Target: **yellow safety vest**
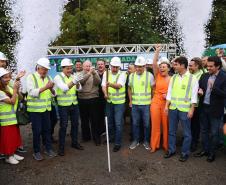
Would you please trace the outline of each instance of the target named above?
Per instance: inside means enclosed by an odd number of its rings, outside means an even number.
[[[191,106],[191,90],[192,82],[194,77],[191,73],[187,74],[186,75],[182,80],[180,83],[179,74],[175,74],[172,78],[172,83],[171,100],[169,109],[173,110],[177,109],[183,112],[189,112],[189,110]]]
[[[150,79],[151,75],[149,72],[145,71],[144,72],[140,77],[135,73],[131,74],[129,78],[131,91],[132,91],[132,104],[137,105],[149,105],[151,102],[151,88]]]
[[[108,91],[109,99],[106,101],[113,104],[121,104],[125,103],[125,98],[126,94],[125,89],[125,85],[119,89],[115,89],[111,87],[108,88]],[[119,72],[116,75],[115,81],[114,79],[113,81],[113,76],[111,72],[109,72],[109,77],[108,81],[111,83],[116,83],[117,85],[119,77],[123,73]]]
[[[74,85],[73,87],[66,92],[64,92],[59,88],[57,88],[57,99],[58,105],[63,106],[69,106],[73,104],[73,105],[77,105],[78,103],[76,93],[76,86]],[[62,79],[62,81],[66,84],[70,83],[73,79],[70,75],[69,79],[67,76],[64,76],[63,78],[62,74],[57,75]]]
[[[39,97],[33,97],[28,95],[27,98],[27,111],[30,112],[40,112],[51,111],[51,92],[49,89],[39,94]],[[50,79],[50,77],[48,76],[44,78],[44,82],[37,74],[38,73],[35,73],[33,74],[32,75],[33,78],[32,78],[35,85],[35,88],[38,89],[43,87],[47,84]]]
[[[198,81],[204,72],[201,70],[200,70],[198,71],[197,72],[193,74],[196,78]]]
[[[16,112],[18,103],[18,98],[17,96],[16,103],[13,105],[2,102],[0,102],[0,125],[3,126],[13,125],[17,124]],[[9,85],[8,87],[9,91],[12,95],[13,94],[13,90]],[[0,91],[1,93],[5,93],[2,91]]]

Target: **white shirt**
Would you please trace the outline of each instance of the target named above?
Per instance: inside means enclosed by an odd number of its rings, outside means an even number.
[[[54,86],[55,89],[58,88],[62,90],[64,92],[68,92],[66,91],[70,90],[68,86],[69,85],[65,83],[59,75],[55,75],[57,76],[54,78],[55,88]],[[62,71],[61,74],[63,77],[64,78],[66,76]],[[77,90],[81,90],[82,88],[79,82],[79,89]],[[72,78],[75,78],[73,76],[72,74]]]
[[[154,77],[150,72],[146,72],[149,73],[150,77],[149,81],[150,79],[150,84],[152,87],[155,83]],[[138,79],[139,81],[141,77],[141,75],[137,75]],[[131,82],[129,81],[128,85],[131,86]]]
[[[35,98],[39,97],[39,94],[40,88],[36,88],[34,81],[33,76],[31,73],[30,75],[28,75],[26,82],[26,86],[28,95]],[[39,73],[35,72],[36,75],[40,78],[40,77]],[[43,83],[43,86],[41,87],[44,87],[44,83],[43,79],[41,79]],[[51,77],[50,78],[52,81]]]
[[[125,72],[121,72],[121,73],[118,79],[117,84],[120,84],[122,87],[125,86],[126,80],[126,73]],[[106,73],[105,71],[103,75],[102,84],[101,84],[104,88],[106,85]],[[112,76],[113,82],[116,78],[118,73],[116,74],[112,74]]]
[[[4,100],[9,98],[2,90],[0,93],[0,101]]]
[[[198,87],[199,89],[198,80],[195,78],[193,78],[191,88],[191,104],[196,104],[198,100]],[[172,85],[173,78],[171,78],[168,89],[166,100],[171,101]],[[182,81],[186,75],[187,75],[191,74],[187,71],[186,73],[181,76],[182,75],[178,75],[180,80],[181,83]]]

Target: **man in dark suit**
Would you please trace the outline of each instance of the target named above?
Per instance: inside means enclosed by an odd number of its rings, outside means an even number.
[[[208,73],[203,74],[199,82],[199,87],[200,87],[199,91],[201,111],[200,118],[202,145],[203,148],[201,152],[195,154],[195,157],[199,157],[208,156],[207,159],[208,162],[211,162],[215,160],[215,154],[217,146],[219,142],[219,138],[221,129],[220,129],[223,121],[224,109],[224,101],[226,97],[226,77],[225,73],[221,70],[222,64],[221,59],[216,56],[210,58],[209,56],[207,64]]]

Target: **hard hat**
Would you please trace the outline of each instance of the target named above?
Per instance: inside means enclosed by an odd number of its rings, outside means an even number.
[[[146,65],[146,61],[144,57],[140,56],[141,57],[137,57],[135,61],[135,65],[138,66],[142,66]]]
[[[121,59],[118,57],[113,57],[111,60],[110,65],[113,66],[120,67],[121,65]]]
[[[0,52],[0,60],[2,60],[7,61],[8,59],[5,55],[4,53]]]
[[[37,62],[37,64],[47,69],[50,69],[50,62],[48,58],[40,58]]]
[[[170,63],[167,57],[161,57],[158,63],[161,64],[163,62]]]
[[[73,64],[71,60],[72,59],[64,58],[61,62],[61,67],[68,66],[73,66]]]
[[[148,65],[153,64],[153,59],[147,59],[146,62],[146,64],[150,64]]]
[[[1,67],[0,70],[0,77],[4,76],[6,74],[11,73],[5,69]]]

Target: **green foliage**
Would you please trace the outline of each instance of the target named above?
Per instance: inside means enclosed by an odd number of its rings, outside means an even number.
[[[211,45],[215,45],[223,43],[226,43],[226,0],[215,0],[213,4],[214,6],[213,15],[212,13],[212,18],[207,28],[208,31],[209,29],[209,44]]]

